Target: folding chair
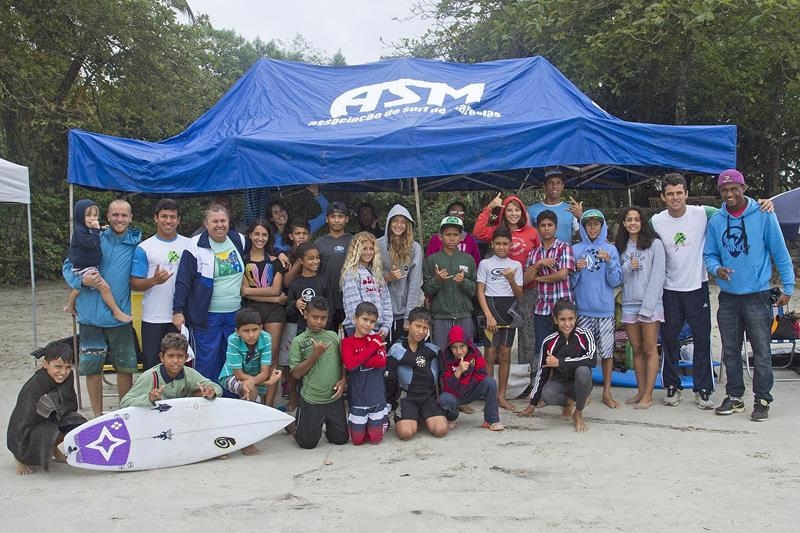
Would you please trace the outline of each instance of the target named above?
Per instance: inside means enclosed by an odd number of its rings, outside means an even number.
[[[772,355],[773,364],[772,369],[789,369],[791,366],[797,353],[796,345],[798,339],[771,339],[770,344],[771,352],[773,346],[782,345],[788,345],[792,348],[789,354],[788,360],[785,364],[777,365],[774,364],[775,358],[775,354]],[[742,350],[744,362],[747,372],[751,379],[753,378],[753,370],[747,353],[746,346],[748,342],[746,332],[745,333],[745,349]],[[774,381],[793,381],[800,380],[800,374],[795,377],[789,378],[774,378]],[[783,316],[784,312],[783,306],[778,306],[773,316]]]

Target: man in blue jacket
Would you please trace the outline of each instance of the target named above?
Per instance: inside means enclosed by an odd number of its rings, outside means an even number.
[[[723,360],[727,374],[726,398],[715,411],[719,416],[745,411],[743,396],[745,390],[741,360],[741,350],[745,331],[752,347],[754,364],[753,392],[755,399],[751,420],[764,422],[768,417],[773,381],[770,346],[770,328],[772,316],[769,288],[773,261],[780,275],[783,291],[775,305],[782,306],[787,304],[794,288],[795,280],[792,262],[775,215],[760,210],[757,202],[745,196],[746,187],[743,175],[735,169],[727,169],[718,176],[718,186],[724,206],[709,220],[704,250],[704,264],[709,273],[716,277],[720,289],[717,319],[723,347]]]
[[[96,290],[81,290],[76,304],[80,333],[80,342],[78,372],[85,377],[91,405],[95,416],[101,416],[103,408],[102,387],[102,371],[107,357],[117,372],[118,395],[120,399],[128,392],[132,383],[132,374],[137,371],[137,358],[134,335],[131,323],[123,323],[117,320]],[[130,228],[132,213],[130,203],[118,198],[109,204],[107,214],[109,227],[100,233],[100,245],[102,252],[102,259],[99,265],[99,274],[87,274],[82,278],[74,273],[71,262],[67,258],[62,268],[62,273],[67,284],[74,289],[79,289],[82,283],[86,287],[96,286],[101,277],[106,280],[119,307],[124,313],[131,314],[130,291],[130,277],[134,251],[141,239],[141,231],[137,228]]]

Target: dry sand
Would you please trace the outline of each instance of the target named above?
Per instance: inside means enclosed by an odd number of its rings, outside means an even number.
[[[694,531],[795,531],[800,499],[800,462],[796,437],[800,426],[800,381],[776,383],[769,422],[752,423],[747,413],[723,417],[697,409],[689,392],[677,408],[661,406],[662,391],[656,393],[657,404],[643,412],[626,406],[614,411],[602,405],[597,387],[585,412],[590,430],[579,436],[554,408],[541,409],[533,420],[501,415],[507,431],[494,433],[481,429],[481,404],[474,415],[462,415],[457,430],[438,440],[423,432],[409,442],[400,442],[391,432],[380,446],[335,446],[323,441],[316,450],[301,450],[283,432],[260,443],[261,454],[252,458],[236,454],[226,459],[158,471],[104,474],[55,463],[50,472],[24,477],[14,476],[14,459],[8,451],[0,457],[0,514],[4,531],[95,531],[192,530],[345,531],[499,530]],[[0,365],[3,433],[20,386],[32,373],[30,290],[2,289]],[[68,292],[62,283],[43,283],[38,289],[39,344],[71,334],[71,320],[60,311]],[[632,390],[615,388],[616,398],[623,401]],[[792,372],[779,371],[777,377],[799,377]],[[106,398],[106,408],[116,407],[116,399]],[[713,399],[720,402],[724,392],[718,390]],[[715,339],[715,358],[719,353],[719,342]]]

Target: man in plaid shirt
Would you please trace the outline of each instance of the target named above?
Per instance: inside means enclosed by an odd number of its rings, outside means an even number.
[[[537,215],[536,222],[541,242],[541,246],[532,250],[527,259],[523,278],[525,285],[534,279],[537,283],[538,298],[534,318],[535,341],[536,351],[539,353],[541,344],[545,337],[554,331],[554,322],[552,316],[552,308],[558,300],[564,298],[574,301],[569,278],[569,273],[576,269],[571,245],[556,239],[557,216],[553,211],[545,210]],[[536,353],[531,359],[533,367],[541,359]],[[536,373],[536,367],[531,370]]]

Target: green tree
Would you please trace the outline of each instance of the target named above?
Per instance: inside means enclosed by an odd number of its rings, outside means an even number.
[[[739,167],[762,192],[774,193],[800,181],[797,168],[800,101],[800,43],[796,29],[800,20],[800,3],[796,0],[759,0],[748,2],[729,0],[602,0],[594,2],[575,0],[444,0],[417,4],[419,15],[434,20],[433,29],[421,40],[407,40],[400,47],[405,53],[468,62],[542,54],[601,106],[622,119],[646,122],[682,124],[735,124],[739,126]]]

